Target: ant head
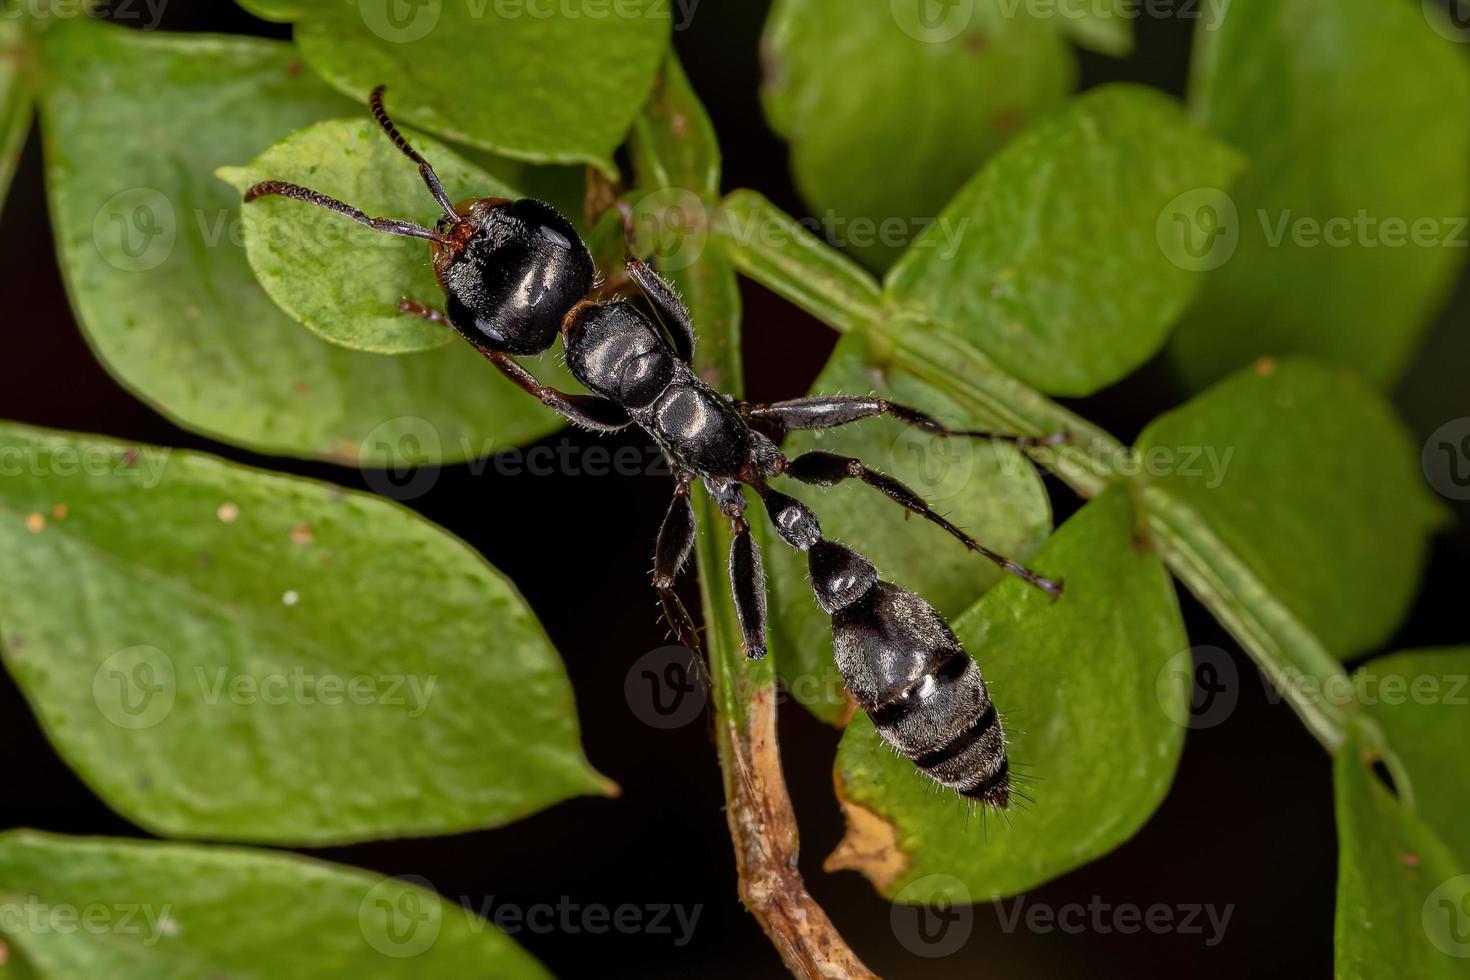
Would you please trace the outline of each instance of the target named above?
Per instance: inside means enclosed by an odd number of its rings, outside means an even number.
[[[487,198],[463,203],[437,224],[440,240],[434,244],[434,270],[446,294],[446,311],[454,327],[473,343],[514,354],[536,354],[552,347],[567,312],[589,294],[595,278],[595,266],[588,250],[569,221],[549,205],[535,200]]]
[[[548,205],[535,200],[477,199],[453,206],[431,165],[409,145],[383,109],[381,85],[371,93],[370,108],[379,125],[401,151],[418,165],[421,177],[445,213],[432,230],[405,220],[371,217],[345,203],[305,187],[274,180],[263,181],[246,191],[245,201],[271,195],[285,196],[332,210],[385,233],[432,241],[435,273],[447,296],[446,311],[454,328],[476,347],[521,355],[542,353],[553,345],[565,315],[591,291],[596,273],[590,253],[569,221]]]

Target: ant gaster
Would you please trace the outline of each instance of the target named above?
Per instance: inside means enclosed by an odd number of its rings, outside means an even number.
[[[773,431],[830,428],[885,414],[935,436],[1002,440],[1025,446],[1059,444],[1066,435],[1037,438],[952,430],[920,411],[870,396],[829,395],[762,404],[737,401],[712,389],[691,369],[696,337],[690,313],[667,280],[635,256],[626,260],[626,275],[642,292],[654,316],[626,299],[594,299],[597,276],[590,252],[569,221],[544,202],[488,198],[453,205],[429,163],[410,146],[383,110],[381,85],[369,99],[374,118],[401,151],[413,160],[444,214],[431,229],[403,220],[370,217],[342,202],[297,185],[267,180],[247,190],[245,201],[277,194],[331,209],[379,231],[431,241],[434,270],[446,296],[444,312],[405,299],[399,310],[451,327],[517,385],[574,424],[610,433],[636,423],[658,443],[676,474],[673,500],[657,537],[652,578],[664,616],[682,644],[698,650],[698,632],[673,587],[693,548],[696,529],[689,493],[698,476],[734,531],[728,569],[747,656],[760,659],[766,652],[766,597],[762,558],[745,516],[744,486],[758,494],[777,533],[788,544],[807,553],[816,601],[832,618],[836,660],[848,688],[887,741],[938,783],[997,808],[1007,807],[1011,790],[1004,734],[980,672],[939,614],[920,596],[879,579],[873,564],[852,549],[824,538],[816,516],[806,505],[768,485],[781,475],[823,487],[854,478],[944,529],[967,547],[1056,597],[1063,587],[982,546],[935,511],[912,489],[850,457],[811,451],[789,461],[757,426]],[[559,333],[571,374],[593,394],[568,394],[542,384],[514,358],[551,349]]]

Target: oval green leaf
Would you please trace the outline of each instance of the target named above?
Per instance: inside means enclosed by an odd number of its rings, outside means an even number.
[[[612,157],[644,101],[668,43],[674,19],[693,12],[665,0],[563,0],[555,5],[526,0],[486,0],[482,3],[435,0],[401,8],[385,0],[344,3],[339,0],[299,0],[293,3],[244,4],[261,16],[294,22],[296,44],[309,66],[339,90],[363,102],[376,84],[387,84],[394,93],[394,113],[403,120],[435,134],[510,157],[544,163],[589,163],[611,175],[617,173]]]
[[[1454,852],[1462,867],[1470,868],[1470,777],[1470,765],[1464,751],[1470,740],[1470,646],[1401,652],[1370,661],[1352,675],[1358,700],[1380,724],[1388,744],[1409,773],[1416,812]]]
[[[267,197],[240,206],[247,256],[259,282],[280,307],[328,341],[353,349],[394,354],[434,349],[459,340],[453,330],[398,312],[397,303],[405,298],[442,308],[444,292],[435,279],[428,242],[380,233],[333,212],[281,197]],[[242,193],[262,180],[275,179],[308,186],[372,215],[406,219],[431,229],[442,214],[414,167],[369,119],[324,121],[294,134],[269,148],[247,166],[219,168],[217,175]],[[521,196],[437,142],[409,132],[409,139],[433,164],[452,200]]]
[[[1357,741],[1349,740],[1335,757],[1333,767],[1339,852],[1335,940],[1335,975],[1338,980],[1397,980],[1406,976],[1431,980],[1465,977],[1470,969],[1470,875],[1430,827],[1406,808],[1373,774]]]
[[[952,793],[939,792],[881,740],[866,715],[858,716],[843,737],[837,760],[838,785],[848,814],[848,834],[828,865],[863,870],[886,895],[921,903],[942,890],[951,901],[979,901],[1026,891],[1112,850],[1135,833],[1159,805],[1170,786],[1183,744],[1189,697],[1189,650],[1171,581],[1160,560],[1139,536],[1138,523],[1125,489],[1118,486],[1084,507],[1049,539],[1031,564],[1042,573],[1065,578],[1067,591],[1058,602],[1013,577],[997,585],[954,625],[957,635],[980,664],[1008,729],[1008,750],[1014,770],[1023,774],[1015,789],[1035,797],[1034,807],[1012,810],[1009,828],[993,825],[987,839],[961,832],[965,816]]]
[[[1001,0],[948,5],[940,18],[923,18],[920,3],[853,3],[848,0],[781,0],[771,10],[762,42],[764,72],[763,99],[768,120],[791,144],[791,164],[798,189],[815,214],[828,215],[827,237],[874,268],[885,268],[932,222],[952,196],[987,158],[1032,120],[1057,108],[1076,83],[1075,55],[1053,25]]]
[[[1038,473],[1028,460],[1012,446],[961,438],[941,439],[889,419],[873,419],[831,432],[793,432],[782,446],[788,458],[815,449],[861,458],[868,466],[899,479],[921,494],[935,508],[986,546],[1023,562],[1036,552],[1051,530],[1050,504]],[[780,489],[806,501],[820,517],[826,537],[847,543],[871,559],[885,579],[921,594],[945,616],[957,616],[1004,575],[995,565],[973,553],[940,528],[911,514],[886,496],[853,480],[825,490],[786,480]],[[772,569],[771,633],[781,675],[790,694],[826,722],[841,723],[852,707],[832,656],[831,618],[817,606],[809,588],[806,556],[776,541],[767,560]],[[956,403],[894,365],[878,367],[860,334],[843,337],[811,390],[824,394],[867,394],[876,390],[899,403],[914,406],[955,427],[971,427],[972,423]]]
[[[1251,160],[1229,198],[1196,201],[1184,216],[1208,273],[1198,299],[1171,342],[1172,359],[1191,386],[1200,388],[1263,355],[1307,354],[1351,366],[1381,387],[1397,380],[1466,259],[1467,160],[1470,156],[1470,65],[1463,46],[1464,28],[1453,28],[1435,4],[1377,0],[1234,0],[1222,22],[1201,28],[1191,98],[1196,115]]]
[[[1266,594],[1285,606],[1335,655],[1345,658],[1385,643],[1414,598],[1430,535],[1444,514],[1422,482],[1418,448],[1383,397],[1351,373],[1302,361],[1263,361],[1253,369],[1245,369],[1146,427],[1136,446],[1138,478],[1191,510],[1223,547],[1252,571]]]
[[[1016,377],[1052,395],[1086,395],[1125,376],[1155,353],[1194,294],[1201,276],[1177,263],[1178,229],[1167,219],[1170,203],[1200,187],[1227,187],[1239,165],[1238,157],[1192,122],[1174,101],[1153,90],[1131,85],[1108,85],[1079,96],[1062,111],[1038,122],[1005,147],[948,205],[938,221],[909,250],[889,274],[887,288],[890,301],[913,310],[976,347]]]
[[[466,345],[391,359],[325,344],[281,312],[255,280],[238,237],[239,194],[211,175],[217,167],[249,159],[286,133],[328,117],[360,112],[296,66],[288,46],[248,39],[144,33],[81,20],[56,22],[45,36],[43,114],[48,192],[63,272],[76,314],[98,356],[118,380],[149,404],[191,430],[260,452],[378,466],[401,461],[400,442],[414,440],[414,459],[430,462],[470,459],[502,444],[529,441],[558,427],[557,419],[502,378]]]
[[[15,912],[2,923],[6,938],[22,950],[35,976],[53,980],[87,977],[133,980],[270,976],[279,980],[316,980],[321,977],[412,978],[426,976],[490,976],[515,980],[550,976],[535,959],[480,916],[435,894],[421,878],[387,878],[364,871],[290,855],[238,848],[61,836],[13,830],[0,836],[0,895]]]
[[[610,791],[581,754],[571,690],[557,654],[514,586],[460,541],[397,504],[330,485],[253,470],[202,455],[0,426],[0,552],[0,641],[6,662],[60,754],[113,808],[162,835],[257,841],[326,843],[404,835],[439,834],[502,824],[575,794]]]

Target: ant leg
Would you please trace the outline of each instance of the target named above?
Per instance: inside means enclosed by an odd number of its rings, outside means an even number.
[[[732,519],[734,534],[730,551],[729,570],[733,597],[745,642],[747,658],[761,660],[767,652],[766,637],[767,602],[765,578],[760,550],[744,518],[737,516]]]
[[[446,313],[423,304],[405,298],[400,301],[397,308],[400,313],[418,317],[445,327],[452,327]]]
[[[942,528],[970,549],[989,559],[1003,569],[1056,597],[1061,595],[1064,583],[1042,577],[1014,561],[983,546],[941,515],[935,512],[921,496],[900,481],[867,467],[858,459],[820,451],[812,451],[791,460],[785,467],[785,474],[807,484],[829,487],[849,478],[855,478],[876,489],[905,508]]]
[[[951,429],[924,412],[871,396],[831,395],[809,397],[766,404],[747,403],[741,406],[742,412],[748,420],[771,423],[784,431],[834,428],[867,418],[886,415],[936,436],[976,438],[1013,443],[1021,447],[1054,446],[1070,441],[1069,433],[1061,432],[1039,437]]]
[[[692,316],[672,285],[650,266],[636,257],[629,257],[624,268],[629,278],[638,285],[655,310],[671,339],[676,356],[687,364],[692,362],[696,340]]]
[[[692,618],[672,587],[693,549],[696,529],[694,512],[689,500],[690,486],[693,475],[686,471],[677,474],[673,500],[659,531],[654,554],[653,583],[657,592],[663,617],[679,643],[697,652],[700,648],[698,636]]]
[[[539,383],[537,379],[509,354],[475,344],[477,350],[509,379],[548,407],[573,423],[598,432],[615,432],[632,424],[632,420],[623,408],[611,400],[593,395],[569,394]]]
[[[673,286],[651,266],[633,253],[636,247],[637,234],[631,206],[625,198],[621,198],[615,203],[622,222],[629,257],[625,261],[625,275],[636,284],[650,303],[668,335],[676,355],[687,364],[692,362],[696,340],[692,316]]]
[[[713,483],[707,479],[706,486],[722,512],[731,521],[734,534],[729,555],[729,577],[738,620],[743,634],[747,658],[755,660],[762,659],[767,651],[766,637],[767,603],[765,576],[761,554],[744,516],[746,504],[740,485],[735,482]]]

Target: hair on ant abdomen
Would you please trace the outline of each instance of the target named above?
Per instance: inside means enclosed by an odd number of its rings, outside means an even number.
[[[832,618],[835,659],[849,690],[885,740],[937,783],[998,809],[1010,802],[1010,779],[1004,732],[977,665],[939,614],[922,597],[880,579],[872,563],[852,549],[824,538],[817,517],[806,505],[769,485],[782,477],[825,488],[852,478],[871,487],[908,510],[938,525],[967,547],[1056,598],[1063,586],[989,550],[930,508],[914,490],[850,457],[814,451],[787,460],[774,441],[787,431],[831,428],[885,415],[939,438],[974,438],[1031,446],[1063,443],[1066,434],[1033,437],[951,429],[924,413],[877,397],[835,394],[761,404],[736,400],[709,387],[691,367],[697,337],[692,317],[672,286],[648,264],[630,255],[623,270],[649,309],[622,298],[597,298],[595,262],[571,222],[543,201],[491,198],[451,203],[431,165],[410,146],[383,109],[381,85],[369,98],[373,116],[399,149],[418,165],[421,176],[443,212],[431,228],[401,219],[372,217],[318,191],[279,181],[263,181],[246,191],[245,201],[276,194],[324,207],[382,232],[427,240],[444,298],[443,310],[405,298],[398,309],[454,329],[512,382],[575,425],[606,433],[638,425],[660,446],[675,474],[673,499],[656,539],[652,579],[664,617],[680,642],[698,651],[698,631],[673,588],[693,549],[697,523],[689,497],[697,477],[734,530],[729,563],[732,592],[747,656],[758,659],[766,654],[766,593],[762,556],[747,522],[745,488],[758,495],[777,533],[788,545],[807,553],[815,600]],[[548,351],[560,336],[569,371],[591,394],[572,394],[542,384],[515,358]]]

